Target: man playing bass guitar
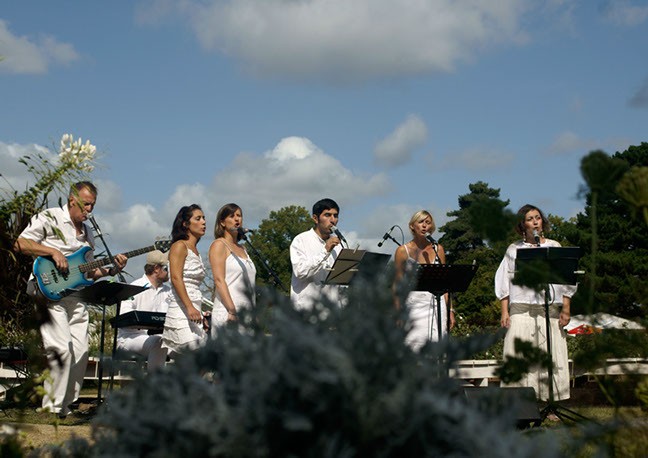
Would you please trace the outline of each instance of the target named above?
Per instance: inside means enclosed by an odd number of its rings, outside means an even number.
[[[42,406],[61,417],[67,416],[70,412],[69,407],[79,396],[88,360],[88,333],[89,315],[85,304],[72,297],[63,297],[59,300],[48,304],[49,321],[41,325],[40,330],[50,369],[50,376],[44,385],[45,391]],[[26,255],[50,257],[61,275],[66,275],[69,269],[67,256],[84,247],[91,247],[86,256],[93,258],[94,237],[90,227],[85,222],[93,209],[97,198],[97,189],[93,183],[83,180],[71,186],[66,205],[47,209],[34,216],[30,223],[20,235],[14,246],[15,250]],[[109,275],[113,276],[123,269],[127,262],[127,256],[120,254],[114,257],[114,265],[110,267],[99,267],[84,273],[90,281]],[[30,287],[36,289],[35,283],[30,280]]]

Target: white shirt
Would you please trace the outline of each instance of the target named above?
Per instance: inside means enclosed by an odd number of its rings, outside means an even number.
[[[82,223],[83,229],[83,234],[78,234],[70,216],[67,204],[62,207],[55,207],[47,209],[33,216],[29,224],[22,232],[19,237],[31,240],[39,243],[47,247],[58,249],[63,255],[67,256],[74,253],[84,246],[89,246],[94,249],[94,236],[86,222]]]
[[[313,228],[296,236],[290,246],[290,257],[292,266],[291,289],[291,299],[297,309],[311,308],[314,300],[318,300],[324,294],[334,302],[339,302],[339,285],[327,285],[323,283],[343,246],[337,244],[330,253],[326,251],[325,246],[326,242],[316,233]]]
[[[128,300],[122,301],[120,309],[120,315],[135,310],[142,311],[166,313],[168,308],[167,298],[171,293],[171,288],[167,283],[163,283],[159,288],[153,288],[147,276],[144,275],[130,284],[137,286],[146,286],[149,288]],[[118,331],[118,340],[147,334],[147,329],[120,328]]]
[[[520,241],[512,244],[508,247],[505,255],[499,266],[495,276],[495,291],[496,297],[500,300],[509,296],[509,304],[523,304],[544,305],[544,291],[535,291],[534,289],[514,284],[512,281],[515,273],[515,262],[518,249],[534,248],[537,245],[525,243]],[[568,285],[550,284],[551,299],[550,303],[558,304],[562,304],[563,300],[563,296],[572,297],[576,290],[576,286],[572,285]],[[545,242],[541,244],[541,247],[560,247],[561,245],[556,241],[549,239],[545,239]]]

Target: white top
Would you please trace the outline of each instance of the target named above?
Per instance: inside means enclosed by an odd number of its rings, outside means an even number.
[[[142,311],[166,313],[168,308],[167,298],[171,293],[171,288],[168,284],[164,283],[158,288],[153,288],[147,276],[144,275],[131,283],[132,285],[149,287],[147,289],[127,300],[121,302],[120,311],[120,315],[135,310]],[[146,329],[118,328],[118,342],[123,339],[136,337],[142,335],[146,335],[148,331]]]
[[[312,229],[296,236],[290,246],[290,257],[292,266],[291,289],[291,296],[294,306],[298,309],[311,308],[314,300],[318,300],[322,295],[326,295],[329,299],[335,302],[339,302],[339,285],[324,285],[325,280],[338,255],[342,249],[341,245],[336,245],[330,253],[325,250],[325,241]]]
[[[202,344],[205,336],[201,323],[190,322],[187,316],[186,308],[178,296],[173,286],[172,292],[167,299],[168,306],[162,338],[162,347],[179,353],[186,348],[192,349]],[[200,255],[188,249],[183,270],[183,279],[187,293],[193,305],[198,311],[202,311],[202,295],[200,288],[206,272]]]
[[[544,291],[535,291],[534,289],[513,284],[512,280],[515,272],[515,262],[518,249],[536,248],[537,245],[520,241],[509,245],[504,257],[499,266],[495,276],[495,294],[499,300],[509,297],[509,305],[514,304],[523,304],[544,305]],[[577,289],[575,285],[566,285],[550,284],[551,299],[551,303],[558,304],[562,304],[563,300],[563,296],[572,297]],[[560,247],[561,245],[556,241],[549,239],[545,239],[545,242],[540,245],[542,247]]]
[[[225,279],[231,298],[238,311],[242,308],[251,308],[255,303],[255,288],[256,268],[246,251],[246,258],[242,258],[236,255],[225,240],[221,242],[217,239],[213,243],[225,243],[230,252],[226,259],[225,272]],[[227,320],[227,310],[220,299],[218,291],[214,288],[214,300],[215,304],[212,313],[212,330],[218,325],[224,324]]]
[[[94,236],[88,225],[84,221],[83,226],[84,232],[78,236],[75,226],[70,217],[67,203],[62,207],[55,207],[47,209],[33,216],[29,224],[22,232],[19,237],[35,241],[47,247],[58,249],[63,255],[67,256],[74,253],[84,246],[89,246],[94,249]],[[92,258],[87,260],[92,262]]]

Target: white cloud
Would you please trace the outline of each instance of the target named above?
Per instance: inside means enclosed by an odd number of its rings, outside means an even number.
[[[240,153],[231,164],[215,176],[209,193],[220,206],[228,202],[237,202],[244,210],[246,219],[258,220],[266,216],[270,210],[275,210],[287,205],[303,205],[309,210],[313,203],[322,198],[327,197],[334,198],[343,208],[367,197],[382,195],[390,190],[391,186],[386,176],[382,174],[367,176],[360,176],[355,174],[336,159],[322,151],[307,138],[297,137],[289,137],[283,139],[271,150],[261,155],[250,153]]]
[[[97,181],[100,193],[95,215],[111,246],[113,253],[137,249],[152,244],[157,237],[169,235],[174,217],[182,206],[198,203],[203,208],[207,221],[206,241],[211,240],[214,221],[218,208],[229,202],[235,202],[243,208],[246,226],[252,227],[268,216],[269,212],[288,205],[304,205],[309,211],[314,202],[324,197],[331,197],[341,205],[343,215],[348,207],[368,197],[382,195],[390,190],[390,183],[384,175],[358,176],[333,157],[325,153],[308,139],[300,137],[288,137],[281,140],[273,149],[261,154],[241,153],[228,165],[217,173],[211,184],[195,183],[178,185],[159,209],[146,202],[140,202],[123,209],[118,208],[121,195],[115,184],[109,181]],[[139,277],[143,264],[143,257],[129,261],[128,272]],[[200,251],[206,252],[209,242],[200,244]]]
[[[645,5],[645,1],[642,1],[643,5],[638,5],[634,2],[629,0],[609,0],[603,10],[605,17],[614,24],[621,26],[636,26],[645,22],[648,18],[648,6]]]
[[[11,190],[22,191],[27,187],[34,183],[33,177],[28,171],[27,167],[18,160],[27,155],[32,155],[37,152],[50,156],[46,148],[36,145],[29,145],[9,144],[0,142],[0,163],[2,166],[0,172],[1,176],[0,181],[0,188],[3,192],[3,196],[7,192],[11,192]]]
[[[29,37],[14,35],[9,29],[7,22],[0,18],[0,55],[2,59],[0,63],[0,73],[31,74],[38,74],[45,73],[51,64],[68,64],[79,59],[79,55],[71,44],[59,42],[53,36],[44,35],[35,40]]]
[[[401,165],[409,161],[414,150],[424,145],[427,139],[428,131],[426,124],[416,115],[409,115],[406,120],[402,123],[391,133],[377,144],[374,150],[374,158],[379,164],[387,166],[394,166]]]
[[[431,154],[428,157],[428,163],[437,170],[456,168],[475,171],[481,171],[491,169],[500,169],[509,167],[515,159],[515,155],[501,151],[478,147],[474,147],[466,150],[454,153],[449,153],[437,159]]]
[[[236,0],[186,1],[177,3],[175,13],[187,17],[203,48],[226,54],[241,62],[244,67],[253,73],[295,80],[362,81],[372,78],[452,71],[459,63],[473,59],[478,52],[498,45],[519,44],[527,40],[520,24],[522,15],[529,6],[524,0],[502,0],[495,2],[459,2],[452,0],[433,0],[413,2],[403,2],[392,0]],[[157,20],[173,8],[167,0],[149,3],[150,18]]]
[[[584,153],[589,150],[599,148],[601,147],[600,143],[590,140],[582,139],[576,134],[570,131],[566,131],[559,135],[550,146],[546,152],[549,155],[561,155],[575,153]]]
[[[121,187],[115,182],[108,180],[94,180],[94,184],[97,186],[98,194],[97,202],[102,211],[109,212],[117,211],[121,209],[122,201],[122,196]]]

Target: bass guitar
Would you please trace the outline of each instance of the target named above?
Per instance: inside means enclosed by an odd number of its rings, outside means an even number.
[[[40,291],[46,298],[52,301],[57,301],[81,288],[95,282],[86,278],[86,273],[111,263],[110,258],[104,258],[92,261],[86,263],[86,253],[92,249],[86,246],[67,256],[68,266],[68,271],[63,273],[58,270],[51,257],[40,256],[34,262],[33,273]],[[165,252],[169,250],[171,245],[171,239],[157,240],[153,245],[125,253],[126,257],[131,258],[155,250]]]

